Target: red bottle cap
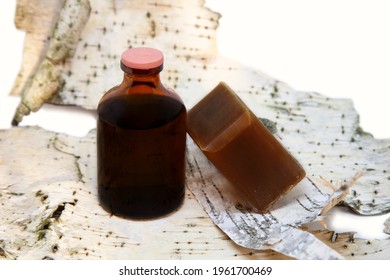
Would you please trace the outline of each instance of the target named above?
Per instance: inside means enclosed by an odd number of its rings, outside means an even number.
[[[122,54],[121,59],[121,63],[125,66],[132,69],[140,69],[142,70],[156,68],[163,64],[163,56],[162,52],[158,50],[153,48],[143,47],[139,47],[137,48],[132,48],[127,50]]]

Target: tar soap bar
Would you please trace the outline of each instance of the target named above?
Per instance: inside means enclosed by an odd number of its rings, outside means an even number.
[[[256,212],[265,213],[278,198],[287,192],[305,177],[305,171],[296,159],[292,156],[275,136],[271,134],[268,130],[233,91],[224,83],[222,82],[188,112],[188,132],[194,141],[207,157],[215,166],[233,185],[239,189],[248,205],[252,207]]]

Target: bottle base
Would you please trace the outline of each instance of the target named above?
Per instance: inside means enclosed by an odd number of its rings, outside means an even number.
[[[112,215],[126,219],[145,220],[161,218],[170,214],[181,207],[183,203],[185,190],[178,192],[170,193],[166,191],[162,194],[161,191],[146,190],[142,192],[133,191],[119,192],[112,192],[99,188],[99,203],[103,209]]]

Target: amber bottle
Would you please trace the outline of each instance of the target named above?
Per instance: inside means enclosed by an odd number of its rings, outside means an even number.
[[[178,208],[182,202],[184,196],[185,172],[186,114],[186,109],[180,97],[174,92],[164,87],[160,80],[159,74],[163,67],[163,56],[160,51],[150,48],[134,48],[123,52],[121,59],[121,67],[124,72],[124,78],[121,84],[113,88],[104,94],[98,106],[97,134],[98,194],[101,206],[114,215],[137,219],[158,217],[166,214]]]

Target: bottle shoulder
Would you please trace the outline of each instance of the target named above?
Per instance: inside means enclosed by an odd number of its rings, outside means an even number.
[[[120,89],[120,85],[116,85],[104,93],[101,98],[98,104],[98,107],[103,103],[108,100],[117,96],[123,95],[122,94],[123,91]]]
[[[129,95],[153,95],[164,96],[168,98],[172,98],[184,105],[183,101],[177,92],[170,88],[163,85],[160,81],[156,82],[152,81],[140,81],[134,80],[129,82],[125,80],[122,83],[109,89],[106,93],[104,93],[98,105],[98,107],[103,103],[113,98],[118,98],[122,96]]]

